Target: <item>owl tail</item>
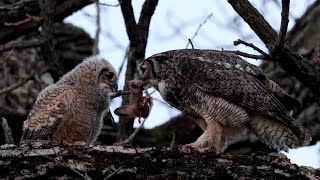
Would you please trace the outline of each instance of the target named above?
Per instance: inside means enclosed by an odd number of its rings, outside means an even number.
[[[286,151],[290,148],[295,148],[303,146],[309,144],[310,140],[310,135],[307,135],[310,133],[307,133],[305,138],[300,138],[301,134],[295,134],[292,130],[282,123],[267,116],[260,114],[257,113],[248,124],[250,130],[258,137],[260,141],[267,145],[270,148],[279,151],[284,150],[282,151]],[[295,120],[293,119],[293,121],[297,121]]]
[[[266,78],[262,81],[265,86],[268,90],[269,91],[280,101],[287,111],[293,110],[294,109],[299,108],[303,105],[302,104],[300,100],[293,97],[292,97],[285,92],[280,86],[273,81]]]

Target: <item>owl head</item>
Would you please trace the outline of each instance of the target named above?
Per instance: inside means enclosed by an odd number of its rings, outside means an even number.
[[[117,76],[116,72],[114,68],[108,61],[103,58],[97,57],[98,56],[93,56],[83,60],[83,62],[78,65],[72,70],[63,76],[57,83],[73,85],[74,86],[91,86],[98,87],[103,93],[107,93],[116,92],[118,88],[117,85]]]
[[[174,60],[171,56],[170,53],[165,52],[163,53],[156,54],[144,60],[140,65],[139,70],[141,75],[140,78],[144,83],[147,88],[150,86],[157,86],[160,80],[165,79],[165,78],[171,74],[171,72],[167,72],[172,68],[168,68],[173,65],[175,64]]]

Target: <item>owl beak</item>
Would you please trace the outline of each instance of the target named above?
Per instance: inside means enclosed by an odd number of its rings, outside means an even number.
[[[118,90],[118,86],[116,81],[110,81],[108,84],[110,85],[112,92],[117,92]]]
[[[145,69],[144,73],[142,74],[141,79],[144,80],[151,78],[152,78],[152,72],[151,68],[152,68],[150,63],[147,61],[145,61],[143,65],[141,67]]]

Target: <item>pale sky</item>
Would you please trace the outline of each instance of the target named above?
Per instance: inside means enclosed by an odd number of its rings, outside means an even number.
[[[257,54],[253,50],[243,46],[233,47],[233,40],[242,39],[253,43],[260,48],[265,50],[265,46],[245,23],[240,19],[232,21],[238,16],[226,0],[203,0],[199,1],[189,0],[160,0],[151,21],[148,43],[146,51],[146,57],[164,51],[176,49],[184,49],[188,43],[188,39],[193,36],[201,23],[212,13],[212,17],[200,28],[197,35],[192,41],[195,48],[202,49],[213,49],[240,50],[245,52]],[[99,46],[100,55],[108,59],[113,66],[118,70],[123,60],[128,43],[129,43],[120,7],[113,7],[101,6],[101,30]],[[162,124],[171,118],[179,114],[181,112],[165,104],[158,93],[153,93],[154,99],[152,111],[144,124],[145,128],[152,128]],[[96,9],[95,5],[90,5],[79,11],[64,20],[82,28],[94,39],[96,28],[95,20],[96,14]],[[319,167],[319,143],[318,145],[290,151],[287,155],[293,163],[300,165],[311,166],[317,168]],[[272,1],[262,0],[257,1],[251,1],[256,8],[261,12],[269,23],[277,30],[279,29],[281,16],[280,7]],[[289,29],[293,26],[294,20],[300,17],[305,11],[308,5],[313,3],[315,0],[302,0],[298,1],[291,1]],[[136,20],[138,20],[142,5],[144,0],[132,0]],[[120,106],[121,102],[119,97],[112,102],[111,111]],[[123,70],[120,76],[119,88],[123,88],[125,70]],[[118,4],[117,0],[105,0],[100,2],[111,4]],[[252,60],[248,62],[259,65],[261,61]],[[140,125],[135,121],[135,127]],[[116,121],[119,119],[114,115]]]

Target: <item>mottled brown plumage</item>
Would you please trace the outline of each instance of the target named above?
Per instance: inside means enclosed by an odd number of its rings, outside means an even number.
[[[298,122],[290,116],[292,109],[297,108],[301,106],[301,102],[297,99],[291,97],[286,93],[275,83],[267,78],[259,67],[253,65],[243,60],[235,54],[221,51],[209,50],[186,49],[165,52],[154,55],[148,58],[142,63],[141,68],[142,74],[141,79],[145,82],[146,86],[154,86],[160,93],[163,98],[171,105],[192,116],[204,131],[197,141],[186,146],[200,149],[206,147],[213,147],[219,151],[223,151],[228,141],[244,133],[248,130],[256,135],[260,140],[271,148],[280,151],[307,145],[311,139],[309,132]]]
[[[26,143],[32,141],[36,141],[43,140],[51,142],[54,144],[60,144],[64,143],[68,144],[87,143],[93,143],[96,139],[101,129],[103,121],[103,118],[109,107],[110,103],[109,94],[117,91],[116,76],[116,71],[109,62],[101,58],[95,57],[89,57],[71,71],[63,76],[57,83],[49,86],[40,92],[34,105],[28,117],[23,126],[23,134],[21,139],[21,143]]]

